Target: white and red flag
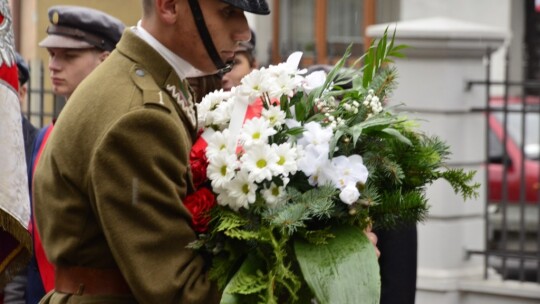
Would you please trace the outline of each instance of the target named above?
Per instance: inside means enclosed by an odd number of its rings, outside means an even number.
[[[30,217],[30,207],[27,175],[18,88],[18,79],[13,40],[12,21],[7,0],[0,0],[0,293],[5,284],[28,262],[31,251],[31,238],[27,228]]]
[[[540,12],[540,0],[535,0],[535,10],[536,12]]]

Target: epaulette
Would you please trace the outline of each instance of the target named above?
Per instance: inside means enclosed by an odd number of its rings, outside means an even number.
[[[170,100],[168,94],[161,90],[154,80],[152,76],[145,70],[141,66],[135,65],[130,71],[130,75],[132,80],[135,84],[142,92],[143,96],[142,97],[144,105],[158,106],[164,108],[170,112],[172,112],[172,105]]]

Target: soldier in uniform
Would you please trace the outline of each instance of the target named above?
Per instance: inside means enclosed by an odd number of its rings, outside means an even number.
[[[53,6],[47,11],[50,23],[47,29],[47,36],[39,44],[41,48],[46,48],[49,54],[49,62],[48,66],[51,80],[53,93],[68,100],[80,83],[100,64],[107,58],[118,42],[125,27],[121,21],[114,17],[101,11],[81,6]],[[25,296],[27,304],[37,303],[46,293],[54,288],[54,268],[47,259],[38,233],[35,233],[35,216],[29,226],[32,233],[34,252],[27,270],[28,279]],[[39,161],[40,155],[55,125],[51,123],[39,131],[35,141],[30,164],[30,181],[34,182],[33,169]],[[78,145],[74,141],[71,145]]]
[[[56,267],[55,289],[43,299],[43,303],[218,303],[221,297],[214,283],[209,280],[205,260],[196,252],[185,247],[197,237],[190,225],[191,215],[182,202],[193,186],[188,160],[192,142],[196,134],[196,115],[190,88],[185,78],[227,71],[239,42],[250,40],[250,32],[244,13],[269,14],[268,6],[265,0],[143,0],[143,16],[138,25],[125,31],[115,51],[80,84],[63,110],[43,152],[35,173],[34,194],[36,221],[47,256]]]

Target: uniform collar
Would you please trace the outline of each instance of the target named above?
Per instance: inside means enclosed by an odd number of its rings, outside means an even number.
[[[166,47],[156,39],[147,31],[141,26],[141,21],[139,20],[136,27],[132,27],[132,31],[139,37],[146,42],[158,52],[173,68],[179,77],[183,79],[187,78],[198,77],[203,76],[207,74],[197,69],[185,60],[180,57],[174,53]]]

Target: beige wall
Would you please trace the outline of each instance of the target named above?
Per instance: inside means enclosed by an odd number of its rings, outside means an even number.
[[[128,26],[135,25],[141,14],[141,9],[140,0],[9,0],[12,8],[14,3],[18,3],[20,11],[20,16],[13,15],[14,22],[19,22],[20,31],[19,40],[19,52],[28,60],[33,60],[37,59],[46,60],[47,56],[46,51],[39,48],[37,45],[46,35],[46,29],[49,23],[47,13],[49,7],[56,5],[76,5],[89,7],[101,10],[110,14],[118,18]]]
[[[49,23],[47,12],[49,7],[56,5],[78,5],[101,10],[118,18],[128,26],[135,25],[140,18],[141,14],[140,0],[84,0],[86,1],[78,0],[33,0],[28,2],[36,2],[34,9],[37,15],[35,19],[35,27],[37,30],[36,39],[34,43],[35,47],[46,35],[46,29]],[[47,60],[47,52],[42,49],[38,48],[37,57],[43,60]],[[26,3],[27,0],[23,1]]]

